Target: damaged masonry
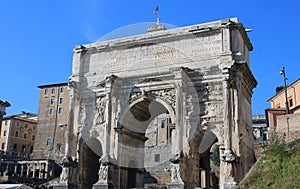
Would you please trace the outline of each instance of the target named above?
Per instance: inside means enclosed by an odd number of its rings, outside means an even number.
[[[69,83],[70,101],[70,115],[67,127],[67,137],[63,169],[60,182],[53,188],[95,188],[133,188],[146,187],[149,179],[145,175],[150,175],[153,179],[166,178],[161,183],[170,188],[210,188],[211,186],[223,188],[234,188],[249,170],[254,161],[254,154],[251,121],[251,101],[253,90],[257,83],[250,69],[249,53],[253,48],[243,25],[235,18],[212,22],[167,30],[153,31],[145,34],[112,40],[77,46],[74,50],[72,73]],[[158,124],[153,120],[158,120],[162,116],[168,117],[165,123],[159,122],[160,128],[166,128],[164,143],[159,154],[150,150],[158,150],[155,145],[162,140],[158,137],[154,141],[151,137],[158,131]],[[219,162],[219,170],[216,183],[212,181],[212,174],[210,163],[210,157],[213,147],[217,147]],[[151,167],[147,161],[149,154],[155,156],[155,162],[164,161]],[[165,169],[153,169],[154,166],[163,166]]]

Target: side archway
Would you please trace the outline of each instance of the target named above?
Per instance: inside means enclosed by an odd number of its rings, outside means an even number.
[[[193,188],[196,187],[200,187],[209,189],[211,186],[216,187],[218,187],[215,185],[219,183],[215,181],[217,179],[215,175],[218,170],[217,171],[218,167],[214,165],[214,161],[212,159],[212,155],[216,158],[218,159],[219,153],[215,150],[218,150],[218,145],[217,147],[218,139],[217,137],[212,131],[208,130],[203,130],[198,133],[195,136],[191,141],[190,145],[191,145],[192,158],[190,164],[193,166],[188,169],[191,170],[190,174],[195,176],[188,177],[193,179],[193,181],[189,182],[194,184]]]
[[[91,138],[86,141],[83,141],[83,139],[80,139],[81,148],[80,152],[79,167],[79,180],[80,188],[83,189],[91,189],[93,188],[93,184],[95,184],[98,180],[99,179],[98,174],[100,166],[99,160],[103,154],[102,147],[101,143],[95,138]]]

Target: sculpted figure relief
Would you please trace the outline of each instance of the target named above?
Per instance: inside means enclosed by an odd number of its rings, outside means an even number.
[[[106,182],[107,181],[108,171],[108,166],[106,165],[101,164],[99,171],[99,181],[102,182]]]
[[[105,102],[105,98],[103,97],[97,97],[96,102],[96,112],[94,124],[97,124],[95,125],[103,123],[105,120],[105,104],[106,106]]]
[[[183,182],[181,177],[180,175],[179,164],[172,164],[172,182],[175,183],[179,183]]]

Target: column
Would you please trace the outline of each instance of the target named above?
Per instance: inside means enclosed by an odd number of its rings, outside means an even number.
[[[42,171],[42,163],[39,163],[39,179],[42,179],[43,178]]]
[[[14,173],[16,176],[17,172],[17,168],[18,164],[16,162],[14,165]]]
[[[8,176],[9,168],[9,163],[6,164],[6,169],[4,173],[5,176]]]
[[[35,178],[36,170],[36,165],[37,164],[33,163],[33,173],[32,178]]]
[[[183,144],[183,126],[184,122],[183,121],[184,113],[184,109],[183,105],[184,101],[183,97],[184,79],[184,73],[185,75],[183,68],[175,68],[172,70],[175,77],[175,83],[174,87],[176,92],[176,106],[175,110],[176,116],[176,121],[175,126],[176,136],[175,145],[174,143],[175,148],[172,148],[172,153],[174,154],[178,153],[182,150]]]
[[[232,136],[232,112],[233,110],[231,105],[232,103],[231,98],[230,87],[229,68],[225,68],[223,71],[223,90],[224,94],[223,99],[223,109],[228,111],[223,111],[223,127],[224,137],[223,146],[220,146],[220,154],[221,158],[220,169],[220,187],[223,188],[229,185],[235,184],[234,180],[233,169],[233,164],[235,160],[235,156],[232,151],[232,142],[231,144]]]
[[[108,157],[109,156],[110,146],[110,136],[111,122],[112,108],[111,97],[112,89],[114,82],[117,77],[113,75],[112,75],[106,79],[106,85],[105,87],[107,91],[106,92],[105,101],[106,99],[105,114],[105,132],[104,139],[105,145],[103,155],[104,157]]]
[[[48,179],[48,160],[44,165],[44,171],[45,169],[44,178],[47,179]]]
[[[74,182],[75,182],[74,178],[72,181],[71,180],[72,173],[77,165],[77,162],[74,161],[71,156],[71,151],[73,131],[74,121],[74,110],[75,98],[76,94],[77,82],[73,80],[72,81],[73,77],[69,82],[69,94],[70,98],[69,111],[69,115],[66,133],[65,155],[61,162],[62,166],[62,172],[60,176],[60,183],[55,187],[53,188],[67,188],[70,182]],[[73,66],[76,62],[76,64],[80,63],[80,54],[77,53],[83,52],[79,49],[76,54],[75,52],[74,54],[73,61]],[[49,172],[46,177],[51,177],[53,173],[53,170],[49,170]],[[78,60],[74,60],[77,56]],[[47,165],[48,167],[48,163],[47,161]],[[47,166],[47,170],[48,172],[48,168]]]
[[[183,146],[183,128],[184,124],[183,120],[184,116],[184,85],[185,79],[184,81],[185,75],[184,68],[179,67],[181,68],[176,68],[172,69],[173,73],[175,76],[175,83],[174,87],[176,92],[176,109],[175,107],[176,119],[175,127],[176,133],[174,146],[174,148],[172,144],[172,158],[170,159],[171,163],[171,183],[170,183],[168,188],[171,189],[183,189],[185,185],[182,179],[182,173],[180,165],[181,160],[182,162],[183,152],[182,154]]]
[[[20,176],[23,177],[24,165],[22,162],[21,167],[21,171]]]
[[[228,110],[227,111],[223,111],[223,116],[224,136],[224,148],[226,149],[230,149],[231,145],[231,143],[230,138],[231,140],[230,132],[231,112],[230,97],[229,84],[230,86],[229,79],[227,79],[223,81],[223,89],[224,93],[223,104],[224,110]]]
[[[30,164],[28,162],[27,164],[26,167],[27,165],[27,170],[26,177],[28,177],[29,179],[30,173]]]

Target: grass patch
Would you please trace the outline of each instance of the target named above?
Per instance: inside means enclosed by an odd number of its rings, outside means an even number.
[[[264,154],[251,170],[245,179],[239,184],[238,189],[258,189],[256,188],[265,189],[300,189],[300,139],[297,140],[291,143],[287,144],[283,138],[273,137],[270,146],[265,150]]]

